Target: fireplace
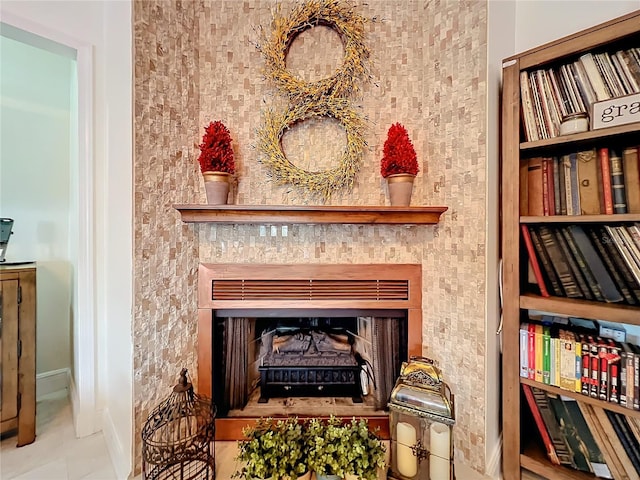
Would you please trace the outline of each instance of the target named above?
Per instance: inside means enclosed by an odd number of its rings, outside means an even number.
[[[388,432],[387,401],[401,362],[411,355],[421,355],[421,265],[280,265],[200,264],[199,274],[198,391],[213,397],[219,412],[216,433],[218,440],[240,439],[242,427],[261,416],[298,415],[326,416],[331,413],[341,416],[367,416],[371,424],[382,427],[383,434]]]

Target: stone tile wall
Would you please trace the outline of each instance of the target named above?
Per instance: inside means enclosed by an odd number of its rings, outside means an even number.
[[[232,201],[239,204],[287,204],[316,203],[290,187],[274,185],[259,160],[259,153],[254,147],[262,113],[267,106],[286,107],[276,91],[262,76],[263,59],[255,47],[261,28],[269,31],[273,1],[135,1],[135,230],[136,234],[134,356],[136,438],[151,408],[167,395],[183,365],[195,374],[196,272],[198,262],[291,263],[419,263],[423,264],[424,353],[438,361],[456,397],[455,457],[480,471],[484,470],[484,387],[485,289],[486,47],[487,8],[484,2],[373,0],[357,6],[361,15],[378,20],[367,25],[367,41],[372,53],[372,82],[363,84],[363,96],[352,101],[368,120],[366,134],[368,145],[353,191],[336,193],[328,203],[336,205],[388,205],[384,182],[379,175],[379,162],[388,126],[398,121],[407,128],[422,167],[415,184],[412,205],[445,205],[449,207],[438,226],[331,225],[321,226],[293,225],[285,229],[245,225],[182,225],[172,203],[205,203],[205,193],[196,160],[204,126],[211,120],[222,120],[232,132],[238,173]],[[334,165],[344,141],[341,127],[331,120],[303,123],[284,136],[287,155],[299,165],[324,169]],[[316,78],[336,67],[341,57],[341,46],[332,30],[318,28],[295,41],[287,59],[289,67],[306,78]],[[286,13],[293,3],[284,2],[282,9]]]

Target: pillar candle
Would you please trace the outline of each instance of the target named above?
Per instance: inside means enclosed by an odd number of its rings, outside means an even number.
[[[396,455],[396,463],[399,473],[406,477],[411,478],[417,474],[418,466],[418,461],[411,448],[413,446],[417,443],[416,429],[408,423],[402,422],[398,422],[396,429],[396,438],[397,442]]]
[[[446,425],[439,423],[433,423],[430,427],[430,456],[429,460],[430,480],[450,480],[450,428]]]

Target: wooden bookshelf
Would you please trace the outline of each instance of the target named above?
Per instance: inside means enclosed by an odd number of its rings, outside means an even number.
[[[599,146],[640,144],[640,123],[636,123],[528,142],[522,131],[520,72],[552,67],[575,60],[584,53],[614,45],[618,46],[632,36],[636,46],[640,37],[640,10],[619,18],[506,59],[503,63],[502,113],[502,189],[501,193],[503,281],[503,353],[502,357],[503,441],[503,479],[520,480],[523,468],[550,480],[592,480],[597,477],[570,468],[553,465],[530,431],[521,431],[521,408],[528,409],[526,402],[521,405],[521,385],[525,384],[640,419],[640,412],[529,380],[520,377],[520,323],[529,309],[561,315],[581,317],[640,326],[640,307],[623,304],[614,304],[557,297],[544,297],[529,292],[525,277],[528,257],[521,241],[521,225],[568,224],[579,224],[585,227],[614,223],[640,222],[640,214],[566,216],[529,216],[520,214],[521,162],[536,156],[554,156]]]

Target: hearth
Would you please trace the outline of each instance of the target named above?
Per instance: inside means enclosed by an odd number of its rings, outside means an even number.
[[[198,386],[199,393],[212,395],[218,409],[217,439],[240,439],[242,427],[261,416],[297,415],[302,416],[366,416],[372,425],[382,427],[383,434],[388,431],[387,402],[402,361],[421,353],[421,267],[417,265],[323,265],[227,265],[201,264],[199,271]]]

